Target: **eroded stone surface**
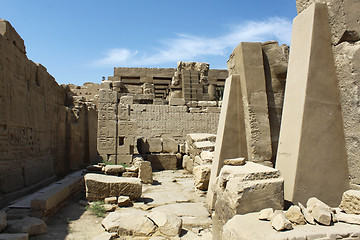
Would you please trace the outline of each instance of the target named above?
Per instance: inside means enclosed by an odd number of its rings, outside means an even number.
[[[360,214],[360,191],[356,190],[349,190],[343,193],[342,200],[339,207],[340,208],[344,211],[349,214]]]

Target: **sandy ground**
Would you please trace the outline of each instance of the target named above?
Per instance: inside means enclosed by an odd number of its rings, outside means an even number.
[[[136,202],[132,208],[143,209],[144,205],[152,207],[146,212],[151,212],[152,209],[161,208],[166,209],[166,211],[173,212],[183,219],[183,231],[179,239],[187,240],[206,239],[211,239],[211,218],[205,207],[205,197],[204,193],[196,190],[194,186],[192,175],[182,170],[175,171],[163,171],[154,173],[155,185],[143,185],[143,197],[142,201]],[[31,240],[91,240],[105,231],[101,224],[104,217],[98,217],[78,202],[85,199],[85,193],[83,192],[74,197],[56,214],[47,221],[47,233],[39,236],[30,237]],[[149,239],[147,238],[137,238],[131,237],[125,239]],[[118,208],[116,211],[123,210]],[[121,240],[126,238],[117,238]]]

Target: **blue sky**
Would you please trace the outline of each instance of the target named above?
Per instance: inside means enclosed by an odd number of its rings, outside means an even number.
[[[28,58],[45,66],[50,74],[54,76],[59,84],[70,83],[81,85],[85,82],[93,82],[100,83],[102,76],[113,76],[113,67],[176,67],[177,61],[198,61],[210,63],[210,68],[226,68],[226,62],[233,49],[242,41],[261,41],[276,40],[280,43],[290,44],[291,28],[292,20],[296,15],[296,9],[295,0],[279,0],[275,1],[263,0],[244,1],[234,0],[215,1],[185,0],[180,1],[168,0],[110,0],[106,1],[84,0],[1,0],[0,17],[9,21],[25,41]]]

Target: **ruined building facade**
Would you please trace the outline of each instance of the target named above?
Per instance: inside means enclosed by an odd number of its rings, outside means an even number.
[[[13,192],[20,189],[40,182],[53,176],[63,176],[71,170],[76,169],[97,159],[96,142],[97,113],[94,104],[86,103],[80,99],[75,100],[69,95],[70,89],[66,86],[59,86],[53,77],[49,74],[44,66],[33,62],[27,58],[23,39],[17,33],[10,23],[4,20],[0,20],[0,195]]]

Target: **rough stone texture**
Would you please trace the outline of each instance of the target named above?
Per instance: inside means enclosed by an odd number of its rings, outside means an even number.
[[[274,240],[297,239],[301,240],[306,239],[345,239],[347,240],[352,239],[357,239],[360,234],[359,226],[342,223],[336,223],[332,226],[310,225],[302,225],[294,226],[294,229],[290,231],[276,232],[267,221],[258,221],[258,213],[250,213],[245,215],[235,215],[224,227],[222,238],[222,240],[250,240],[269,239]]]
[[[128,196],[132,199],[136,199],[140,197],[142,193],[142,187],[140,179],[134,178],[130,178],[110,176],[105,175],[93,174],[86,174],[84,178],[85,178],[86,193],[86,198],[89,200],[102,200],[108,197],[115,197],[123,195],[124,196]]]
[[[147,159],[150,163],[151,162],[152,169],[157,170],[176,170],[177,168],[177,159],[175,154],[151,154],[147,155]]]
[[[360,214],[360,191],[358,190],[349,190],[345,192],[344,191],[341,202],[339,206],[342,210],[349,214]]]
[[[358,114],[359,108],[358,99],[360,84],[359,86],[360,72],[360,42],[353,43],[343,42],[333,48],[337,72],[337,76],[339,81],[342,115],[343,114],[345,137],[349,170],[349,178],[353,188],[360,185],[360,162],[357,160],[360,153],[360,127],[358,123]]]
[[[304,215],[306,221],[310,224],[314,225],[316,224],[314,219],[310,212],[309,212],[307,208],[306,208],[300,203],[299,202],[299,206],[303,215]]]
[[[330,210],[324,206],[319,204],[316,204],[312,209],[311,214],[318,223],[329,226],[331,223],[332,219],[332,215]]]
[[[268,112],[268,106],[266,90],[266,85],[263,61],[263,56],[261,43],[248,43],[242,42],[235,48],[228,61],[229,74],[239,74],[240,76],[241,93],[244,109],[244,119],[247,147],[247,156],[244,156],[250,161],[256,161],[258,162],[271,160],[272,156],[271,141],[270,128]]]
[[[129,197],[127,196],[119,196],[117,201],[117,205],[120,207],[127,207],[131,205],[131,201]]]
[[[245,165],[245,158],[236,158],[234,159],[225,159],[224,162],[225,165],[240,166]]]
[[[7,215],[5,211],[1,211],[0,214],[0,233],[6,228],[7,224]]]
[[[96,119],[96,112],[92,104],[73,100],[69,94],[69,86],[59,86],[54,79],[41,64],[36,64],[27,58],[23,41],[12,26],[7,21],[0,19],[0,26],[0,85],[0,157],[1,161],[0,178],[0,193],[10,193],[48,178],[55,174],[62,176],[68,173],[71,169],[75,169],[82,165],[92,163],[97,159],[95,142],[92,138],[94,130],[96,134],[96,125],[89,127]]]
[[[147,184],[151,184],[153,183],[152,170],[151,162],[145,161],[139,161],[134,164],[136,165],[139,170],[138,177],[140,178],[141,182]]]
[[[177,153],[178,151],[178,143],[172,138],[164,138],[162,139],[163,145],[163,152],[172,153]]]
[[[283,181],[278,170],[252,162],[248,162],[243,166],[231,166],[225,165],[221,170],[217,180],[215,189],[217,197],[215,205],[215,218],[213,218],[213,233],[215,237],[221,236],[221,230],[223,225],[236,214],[245,214],[251,212],[259,211],[265,208],[283,209]]]
[[[149,146],[149,151],[152,153],[161,153],[163,150],[163,144],[162,139],[158,138],[149,138],[151,139],[147,139],[147,142]]]
[[[125,170],[124,166],[120,165],[106,165],[105,168],[105,173],[108,175],[113,175],[118,176],[122,173],[126,171]]]
[[[291,222],[298,225],[302,225],[306,224],[306,221],[304,215],[303,215],[299,206],[292,205],[285,213],[286,218]]]
[[[310,197],[316,196],[331,205],[338,206],[342,194],[348,187],[348,170],[343,126],[338,86],[331,46],[327,15],[327,9],[325,4],[316,3],[312,5],[294,19],[290,57],[282,120],[276,166],[282,173],[285,183],[285,199],[292,202],[299,202],[303,203]]]
[[[286,55],[282,49],[276,41],[270,41],[268,42],[262,43],[265,76],[266,80],[266,90],[268,105],[268,109],[270,128],[272,147],[272,162],[275,163],[279,138],[284,96],[286,76],[287,72],[288,62]]]
[[[271,226],[277,231],[289,230],[293,229],[293,227],[290,221],[286,218],[285,214],[282,211],[278,213],[274,213],[274,215],[271,220]]]
[[[271,219],[271,217],[273,214],[274,213],[273,208],[268,208],[261,210],[259,213],[259,220],[266,220],[270,221]]]
[[[17,233],[13,234],[7,233],[2,233],[4,234],[0,234],[0,240],[28,240],[29,238],[29,234],[25,233]]]
[[[160,232],[165,235],[168,236],[179,236],[181,232],[182,228],[182,219],[176,215],[175,214],[157,211],[152,211],[151,213],[146,216],[151,219],[158,227]]]
[[[332,41],[333,45],[337,45],[340,42],[345,41],[354,42],[360,40],[360,3],[356,0],[323,0],[319,2],[325,2],[328,7],[328,20],[330,24],[330,28],[332,37]],[[300,13],[310,6],[314,2],[318,2],[315,0],[296,0],[296,2],[298,13]]]
[[[30,235],[31,236],[36,235],[43,234],[47,232],[47,228],[45,223],[43,220],[36,218],[30,217],[26,217],[18,221],[16,221],[8,226],[7,231],[11,233],[26,233]]]
[[[195,187],[201,190],[206,191],[208,188],[210,178],[211,166],[212,165],[200,165],[202,166],[197,166],[193,168],[194,180]]]
[[[113,212],[108,215],[101,223],[108,232],[117,232],[119,236],[149,236],[155,232],[156,228],[155,224],[151,220],[145,216],[145,213],[139,213],[135,212],[131,213],[121,213]]]
[[[108,197],[104,199],[104,203],[107,204],[117,204],[117,197]]]

